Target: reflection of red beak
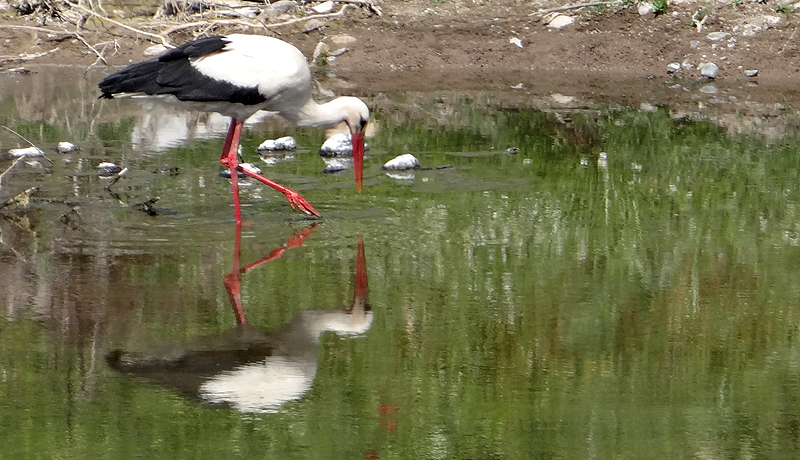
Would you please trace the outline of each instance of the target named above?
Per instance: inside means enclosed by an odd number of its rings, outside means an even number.
[[[369,310],[369,291],[364,244],[362,235],[358,235],[358,245],[356,263],[356,277],[354,293],[354,303],[363,302]]]
[[[364,154],[364,132],[357,132],[352,135],[353,155],[353,160],[355,175],[356,186],[359,193],[362,191],[363,170]]]

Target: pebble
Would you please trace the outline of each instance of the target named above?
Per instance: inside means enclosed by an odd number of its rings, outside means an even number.
[[[99,173],[102,176],[112,176],[122,172],[123,168],[120,166],[110,162],[102,162],[96,167],[100,170]]]
[[[305,27],[304,29],[304,33],[309,33],[316,30],[324,28],[326,25],[323,21],[316,19],[312,19],[307,22]]]
[[[719,67],[715,64],[711,62],[707,62],[702,64],[698,67],[701,72],[702,76],[712,79],[716,77],[719,71]]]
[[[751,70],[745,70],[744,72],[745,76],[750,77],[756,77],[758,74],[758,70],[753,69]]]
[[[559,93],[551,94],[551,98],[557,103],[562,104],[568,104],[574,101],[574,97],[570,96],[566,96]]]
[[[71,143],[67,142],[59,142],[57,145],[57,152],[61,154],[63,154],[75,152],[79,150],[79,147]]]
[[[708,34],[707,37],[710,41],[718,41],[729,38],[730,34],[726,32],[715,32]]]
[[[509,43],[510,43],[519,47],[519,48],[523,48],[523,46],[522,42],[519,38],[515,37],[514,37],[510,39],[509,38]]]
[[[692,49],[696,49],[699,47],[700,43],[701,42],[697,40],[693,40],[691,41],[690,42],[690,46]]]
[[[677,72],[681,70],[681,64],[676,62],[674,62],[667,65],[667,72],[669,73],[673,73]]]
[[[562,29],[574,23],[575,19],[569,16],[558,14],[552,19],[547,23],[547,27],[558,30]]]
[[[324,14],[329,13],[333,11],[334,5],[332,1],[326,1],[324,2],[319,4],[313,7],[312,8],[313,11],[319,14]]]
[[[257,151],[261,152],[264,151],[289,151],[297,149],[297,143],[295,139],[291,136],[286,136],[281,138],[273,140],[266,140],[257,147]]]
[[[337,133],[326,140],[319,150],[318,154],[323,157],[330,157],[348,155],[352,155],[352,140],[350,135],[346,133]],[[370,148],[365,143],[365,152]]]
[[[384,164],[381,169],[384,170],[392,170],[401,171],[415,169],[419,168],[420,164],[417,158],[410,154],[404,154],[398,156]]]
[[[33,146],[29,146],[31,147],[24,148],[10,149],[9,152],[10,156],[15,158],[24,157],[41,157],[45,156],[44,152],[40,148]]]
[[[717,86],[713,84],[709,84],[704,86],[700,88],[700,92],[704,93],[705,94],[715,94],[719,91],[718,90]]]
[[[261,174],[262,170],[250,163],[240,163],[240,167],[256,174]],[[231,177],[230,169],[226,169],[218,175],[229,180]],[[248,177],[244,173],[238,171],[237,177],[241,178]]]
[[[645,16],[649,15],[654,14],[654,7],[652,3],[648,2],[642,2],[638,4],[638,12],[640,16]]]

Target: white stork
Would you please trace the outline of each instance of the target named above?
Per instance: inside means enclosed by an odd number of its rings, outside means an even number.
[[[259,110],[276,112],[298,127],[331,127],[343,122],[348,125],[352,139],[356,185],[359,192],[362,188],[364,145],[364,133],[369,117],[369,109],[363,101],[354,97],[340,97],[324,104],[317,104],[312,98],[312,76],[306,59],[297,48],[281,40],[264,36],[235,34],[198,39],[184,44],[155,59],[134,64],[105,78],[99,85],[102,98],[127,95],[161,96],[191,110],[217,112],[232,118],[220,162],[230,169],[237,224],[242,222],[238,189],[237,171],[260,181],[285,194],[293,209],[299,209],[307,214],[320,216],[318,212],[297,193],[240,166],[237,153],[244,121]]]

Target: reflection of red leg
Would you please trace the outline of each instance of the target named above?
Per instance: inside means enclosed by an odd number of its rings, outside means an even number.
[[[238,151],[243,123],[235,119],[231,119],[231,123],[220,160],[222,164],[230,169],[235,211],[235,216],[237,225],[241,225],[242,221],[240,203],[237,171],[241,169],[238,162]]]
[[[368,296],[369,292],[368,285],[368,279],[366,265],[365,251],[364,247],[363,236],[359,234],[359,239],[356,263],[356,274],[354,294],[354,306],[361,306],[365,310],[369,310],[370,308]]]
[[[245,310],[243,304],[241,294],[241,277],[242,271],[240,267],[241,237],[241,223],[237,223],[236,228],[234,255],[234,264],[233,271],[228,275],[224,277],[223,281],[231,303],[236,319],[237,325],[244,325],[248,323]]]

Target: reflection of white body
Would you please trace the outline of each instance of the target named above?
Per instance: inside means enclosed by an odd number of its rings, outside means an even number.
[[[263,361],[247,364],[211,377],[199,387],[199,395],[206,401],[219,404],[228,404],[240,412],[274,412],[283,404],[289,401],[299,399],[311,389],[316,373],[318,361],[318,341],[321,334],[327,331],[334,332],[340,335],[352,335],[363,334],[371,327],[373,316],[371,310],[360,314],[338,311],[307,311],[288,324],[288,328],[281,332],[282,345],[296,345],[296,349],[284,350],[289,354],[266,357]]]

